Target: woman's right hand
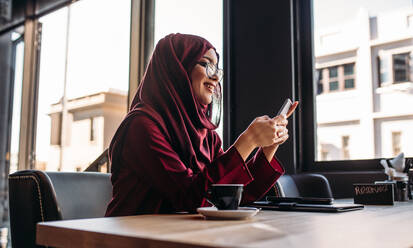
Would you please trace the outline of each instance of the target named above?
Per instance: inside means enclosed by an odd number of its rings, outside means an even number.
[[[278,137],[278,133],[285,132],[285,127],[288,123],[283,123],[283,125],[280,125],[280,120],[266,116],[256,117],[243,134],[251,137],[249,139],[255,147],[264,147],[272,145],[277,141]]]
[[[246,159],[255,148],[260,147],[265,148],[266,152],[266,156],[269,162],[280,144],[284,143],[288,136],[288,131],[286,127],[288,123],[287,119],[294,111],[298,105],[299,101],[295,101],[288,112],[286,116],[277,116],[273,118],[266,116],[257,117],[249,126],[238,138],[234,144],[235,147],[245,162]]]
[[[265,147],[273,145],[277,142],[279,142],[278,135],[280,132],[284,133],[289,132],[286,130],[287,120],[279,120],[279,118],[271,118],[267,116],[262,116],[254,119],[254,120],[249,126],[238,138],[234,145],[237,149],[244,161],[255,148],[260,147]]]

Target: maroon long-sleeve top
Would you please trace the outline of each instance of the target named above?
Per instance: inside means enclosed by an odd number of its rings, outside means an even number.
[[[221,140],[215,131],[208,131],[203,141],[210,147],[210,162],[202,162],[204,167],[202,171],[194,171],[181,161],[179,155],[174,149],[171,143],[156,123],[145,115],[138,115],[130,124],[122,152],[124,159],[121,168],[113,177],[113,198],[108,207],[106,216],[118,216],[151,213],[168,213],[180,211],[194,212],[197,207],[209,205],[205,199],[205,194],[209,185],[215,183],[239,183],[245,185],[242,199],[242,203],[251,202],[263,196],[285,171],[275,157],[269,163],[261,149],[257,151],[254,157],[245,163],[234,146],[224,152],[221,147]]]

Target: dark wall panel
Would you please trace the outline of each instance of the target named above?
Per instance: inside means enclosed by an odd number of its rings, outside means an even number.
[[[294,80],[291,26],[291,0],[252,2],[248,0],[230,0],[225,6],[225,36],[229,54],[224,58],[227,72],[227,85],[224,85],[224,91],[229,92],[227,104],[231,107],[223,113],[230,120],[224,123],[224,128],[229,134],[225,143],[227,146],[233,143],[240,134],[245,130],[255,117],[263,115],[275,116],[279,108],[287,97],[294,98],[293,93]],[[290,139],[278,149],[277,155],[283,163],[289,173],[295,173],[294,141],[295,137],[293,132],[294,126],[292,117],[289,124]]]
[[[7,30],[8,29],[23,24],[26,16],[26,7],[27,1],[31,1],[29,0],[13,0],[15,1],[11,1],[12,9],[12,13],[11,18],[10,20],[6,20],[4,19],[0,20],[0,33]]]
[[[41,15],[44,13],[57,9],[70,3],[74,1],[66,0],[36,0],[35,9],[36,16],[37,15]]]
[[[9,20],[4,20],[0,19],[0,34],[1,34],[24,24],[25,19],[35,16],[37,17],[58,9],[76,1],[70,0],[18,0],[20,1],[14,0],[12,3],[12,18]]]

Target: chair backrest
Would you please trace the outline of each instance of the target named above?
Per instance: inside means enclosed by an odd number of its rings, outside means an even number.
[[[275,185],[275,195],[282,197],[313,197],[328,198],[332,198],[333,196],[328,180],[324,176],[320,174],[308,173],[302,174],[284,175],[280,177]]]
[[[36,227],[37,222],[45,221],[103,217],[104,216],[107,205],[111,198],[112,186],[110,180],[110,174],[93,172],[46,172],[34,170],[28,170],[15,172],[9,176],[9,196],[10,220],[12,247],[35,247]]]

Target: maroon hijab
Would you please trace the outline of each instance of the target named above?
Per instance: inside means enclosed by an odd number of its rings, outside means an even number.
[[[214,47],[206,40],[198,36],[182,34],[170,34],[158,42],[137,92],[134,98],[129,112],[121,124],[111,142],[109,149],[109,155],[112,166],[112,172],[116,172],[121,164],[121,155],[123,139],[127,132],[131,120],[140,114],[148,115],[165,133],[167,138],[185,164],[195,171],[204,169],[205,163],[211,162],[213,155],[211,155],[211,145],[205,138],[208,131],[216,128],[208,114],[212,106],[203,106],[197,102],[192,90],[190,74],[195,65],[208,50]]]

